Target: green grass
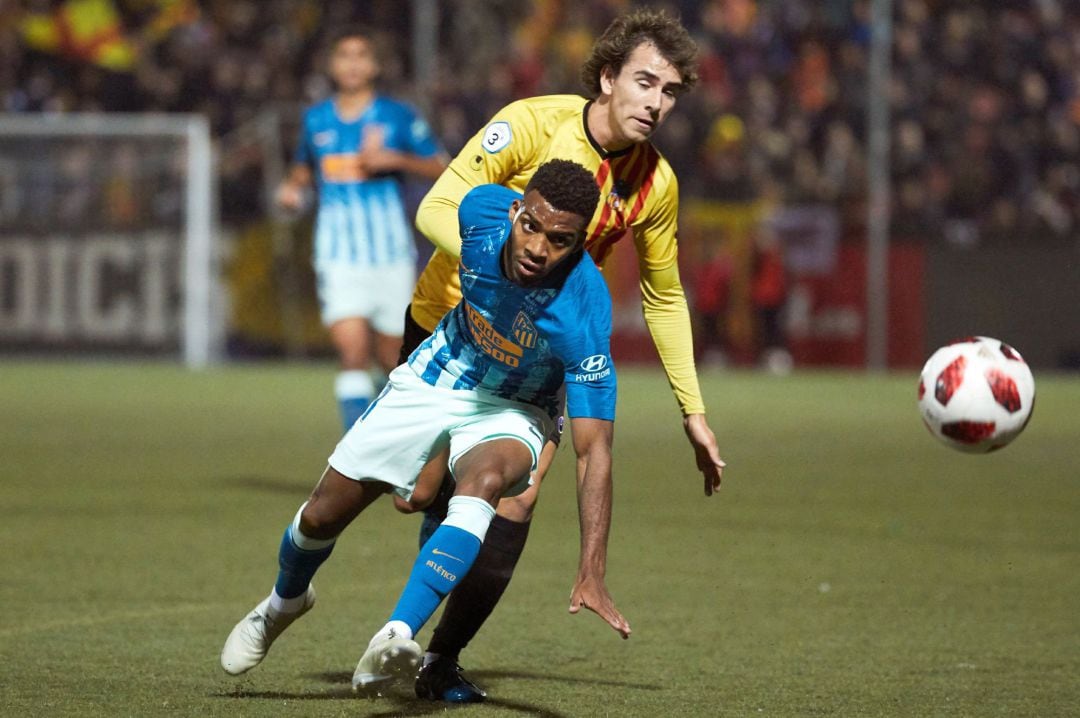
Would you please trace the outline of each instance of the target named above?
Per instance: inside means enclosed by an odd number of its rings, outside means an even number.
[[[1016,444],[990,456],[969,456],[950,451],[926,435],[915,408],[915,376],[805,373],[782,379],[750,373],[706,373],[702,383],[728,467],[720,495],[705,499],[665,381],[658,373],[623,369],[616,437],[616,503],[607,580],[635,635],[623,642],[594,616],[565,613],[578,551],[572,451],[563,449],[544,491],[528,547],[504,602],[463,658],[467,669],[493,696],[487,705],[454,711],[457,716],[1056,716],[1076,713],[1080,695],[1080,377],[1039,375],[1037,414]],[[218,668],[217,654],[230,627],[271,588],[280,533],[317,478],[337,437],[330,365],[235,367],[193,374],[169,365],[7,363],[0,370],[0,561],[0,714],[8,716],[417,716],[442,714],[441,706],[414,701],[405,688],[375,700],[353,697],[348,679],[364,644],[392,608],[414,554],[418,521],[379,503],[351,527],[318,577],[320,605],[281,639],[263,665],[237,681]]]

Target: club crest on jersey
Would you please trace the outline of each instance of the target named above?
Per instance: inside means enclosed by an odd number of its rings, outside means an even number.
[[[538,333],[535,327],[527,315],[523,312],[519,312],[515,319],[512,329],[513,336],[521,346],[530,349],[535,347],[537,341]]]
[[[312,137],[312,141],[315,145],[320,147],[328,145],[332,143],[336,140],[337,135],[336,131],[332,129],[327,130],[315,133]]]
[[[512,138],[512,133],[510,123],[503,121],[499,121],[491,124],[485,129],[481,144],[486,151],[490,153],[496,153],[508,146]]]
[[[625,181],[618,179],[614,181],[611,191],[606,196],[606,203],[613,211],[621,213],[625,207],[625,199],[630,193],[630,189]]]

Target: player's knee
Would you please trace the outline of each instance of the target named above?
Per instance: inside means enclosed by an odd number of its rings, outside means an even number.
[[[302,534],[310,539],[327,540],[336,537],[341,531],[340,519],[324,509],[325,502],[309,501],[301,513],[299,525]]]
[[[511,484],[504,476],[502,472],[493,468],[486,467],[470,472],[469,476],[458,479],[458,485],[455,495],[475,496],[493,502],[497,501],[502,494]]]

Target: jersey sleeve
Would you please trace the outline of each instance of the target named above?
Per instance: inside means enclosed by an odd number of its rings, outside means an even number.
[[[461,242],[466,243],[479,234],[487,234],[492,230],[506,224],[509,219],[509,208],[515,199],[520,199],[521,195],[513,190],[497,185],[482,185],[469,191],[462,200],[458,212],[458,225],[461,231]]]
[[[612,316],[611,299],[605,283],[595,266],[590,266],[578,276],[573,278],[552,307],[557,324],[549,334],[552,352],[563,362],[568,415],[574,418],[593,418],[614,421],[616,404],[616,374],[610,351],[610,341]],[[592,265],[592,260],[587,256],[581,260]]]
[[[688,303],[679,277],[677,243],[678,185],[674,174],[667,169],[667,180],[663,185],[661,195],[652,199],[657,203],[647,221],[633,227],[633,235],[638,258],[644,317],[679,407],[684,415],[704,413],[705,408],[697,376],[693,353],[693,341]]]
[[[459,203],[472,188],[484,184],[505,184],[507,179],[536,163],[536,142],[540,120],[537,114],[526,101],[517,101],[501,109],[484,128],[471,138],[436,181],[422,201],[417,211],[416,226],[438,249],[457,257],[460,252],[460,240],[457,211]]]
[[[309,131],[310,119],[310,110],[305,112],[301,119],[297,142],[293,160],[295,164],[301,165],[305,165],[314,169],[315,154],[311,145],[311,132]]]
[[[429,124],[415,109],[407,105],[402,105],[402,121],[406,129],[404,134],[407,139],[407,152],[422,157],[432,157],[441,153],[442,149]]]

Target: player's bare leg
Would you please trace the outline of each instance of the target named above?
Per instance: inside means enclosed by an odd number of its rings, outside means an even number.
[[[402,344],[402,336],[386,334],[373,330],[374,344],[374,356],[375,360],[384,373],[388,374],[397,366]]]
[[[532,463],[532,449],[517,438],[501,438],[483,442],[470,449],[456,461],[455,472],[459,480],[446,520],[425,544],[414,564],[409,580],[389,621],[372,639],[359,662],[352,680],[355,689],[369,689],[400,677],[416,667],[421,657],[421,648],[411,639],[434,612],[443,598],[469,573],[482,544],[500,496],[527,474]]]
[[[532,473],[532,486],[518,496],[504,498],[500,501],[481,550],[471,570],[448,597],[444,611],[431,639],[416,684],[416,696],[432,700],[458,703],[483,701],[487,694],[463,675],[457,657],[491,614],[508,585],[526,542],[541,483],[553,460],[558,445],[548,441],[541,454],[537,470]]]
[[[376,393],[376,386],[371,374],[372,365],[371,358],[373,345],[372,330],[367,319],[360,317],[349,317],[337,321],[330,325],[329,330],[330,337],[339,357],[340,369],[335,381],[335,397],[338,403],[344,429],[346,432],[364,412]]]
[[[260,663],[277,637],[297,619],[312,608],[315,602],[315,593],[310,579],[330,554],[336,538],[353,519],[389,488],[385,484],[355,482],[328,466],[307,502],[303,504],[284,534],[279,550],[279,574],[271,594],[262,601],[233,628],[224,645],[220,660],[224,671],[238,676]]]

